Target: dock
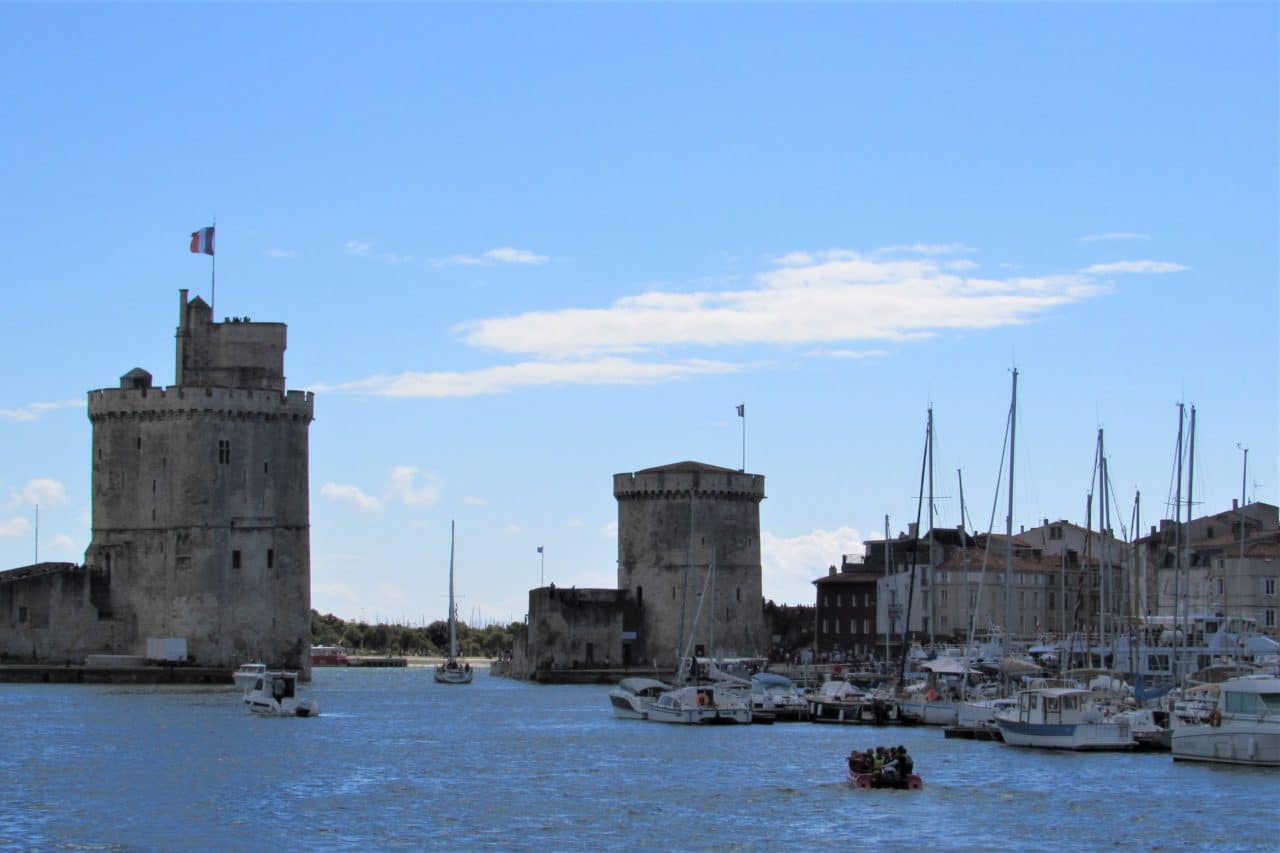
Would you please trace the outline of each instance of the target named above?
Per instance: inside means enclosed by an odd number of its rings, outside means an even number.
[[[164,665],[110,666],[29,664],[2,664],[0,668],[0,683],[111,684],[161,684],[234,685],[233,672],[228,669],[217,667],[179,666]]]
[[[349,657],[347,666],[352,667],[379,668],[403,668],[408,666],[408,659],[401,657],[397,658],[389,657],[382,658],[378,657]]]

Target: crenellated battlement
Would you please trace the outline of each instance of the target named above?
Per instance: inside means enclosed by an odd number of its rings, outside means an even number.
[[[705,470],[656,469],[614,475],[614,495],[616,499],[677,498],[690,495],[712,497],[719,499],[759,501],[765,499],[764,476],[709,467]]]
[[[314,417],[314,392],[293,390],[283,394],[274,391],[209,387],[170,386],[166,388],[107,388],[88,391],[88,415],[91,422],[117,418],[153,419],[210,416],[237,418],[250,417],[298,419],[309,423]]]

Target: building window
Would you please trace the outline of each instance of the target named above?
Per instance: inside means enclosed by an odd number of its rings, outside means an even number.
[[[232,551],[232,568],[237,570],[241,568],[241,551],[237,549]]]
[[[28,608],[25,606],[19,606],[18,611],[18,623],[26,623],[28,620]]]
[[[269,462],[264,461],[263,466],[263,473],[265,474],[269,474]]]
[[[643,607],[643,587],[638,585],[637,590],[637,602],[638,606]]]
[[[824,618],[822,621],[822,633],[824,634],[828,633],[828,621]],[[22,609],[25,611],[25,608]]]
[[[842,606],[842,598],[840,593],[837,593],[836,600],[836,607],[838,608]]]
[[[1224,578],[1217,578],[1217,594],[1222,595],[1224,591]]]
[[[823,599],[823,606],[827,608],[830,604],[830,598],[829,594],[824,594]]]
[[[1061,540],[1063,537],[1063,528],[1060,526],[1051,526],[1049,539],[1054,540]]]
[[[869,591],[864,593],[864,606],[871,606],[871,599]]]
[[[1266,578],[1264,582],[1264,593],[1268,596],[1274,596],[1276,589],[1276,578]]]
[[[833,620],[833,629],[832,634],[838,634],[839,632],[840,621],[838,617]]]
[[[740,587],[735,587],[735,593],[736,601],[741,603],[741,591]]]
[[[672,590],[672,600],[674,601],[676,598],[676,589],[673,585]]]
[[[1273,609],[1268,609],[1264,611],[1264,617],[1265,627],[1276,627],[1276,611]]]
[[[141,446],[141,437],[139,436],[136,440],[136,447],[140,452]]]
[[[267,549],[267,568],[274,568],[274,549]]]
[[[870,627],[870,623],[868,619],[863,619],[863,634],[870,634],[871,632]]]
[[[230,460],[230,444],[229,440],[220,440],[218,442],[218,462],[221,464],[229,464]]]
[[[947,589],[944,588],[939,590],[938,598],[940,607],[947,607]]]

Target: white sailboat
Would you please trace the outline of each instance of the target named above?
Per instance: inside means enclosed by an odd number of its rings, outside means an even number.
[[[457,661],[458,652],[456,634],[456,608],[454,594],[454,525],[451,521],[451,541],[449,575],[449,653],[445,662],[437,665],[434,677],[436,682],[450,684],[468,684],[472,682],[474,673],[469,663]]]

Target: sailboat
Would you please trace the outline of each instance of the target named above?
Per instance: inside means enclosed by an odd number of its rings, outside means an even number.
[[[445,662],[437,665],[434,677],[436,682],[450,684],[468,684],[472,682],[474,673],[470,664],[464,662],[460,663],[457,659],[458,654],[456,632],[456,607],[454,593],[454,523],[451,521],[451,540],[449,574],[449,653]]]

